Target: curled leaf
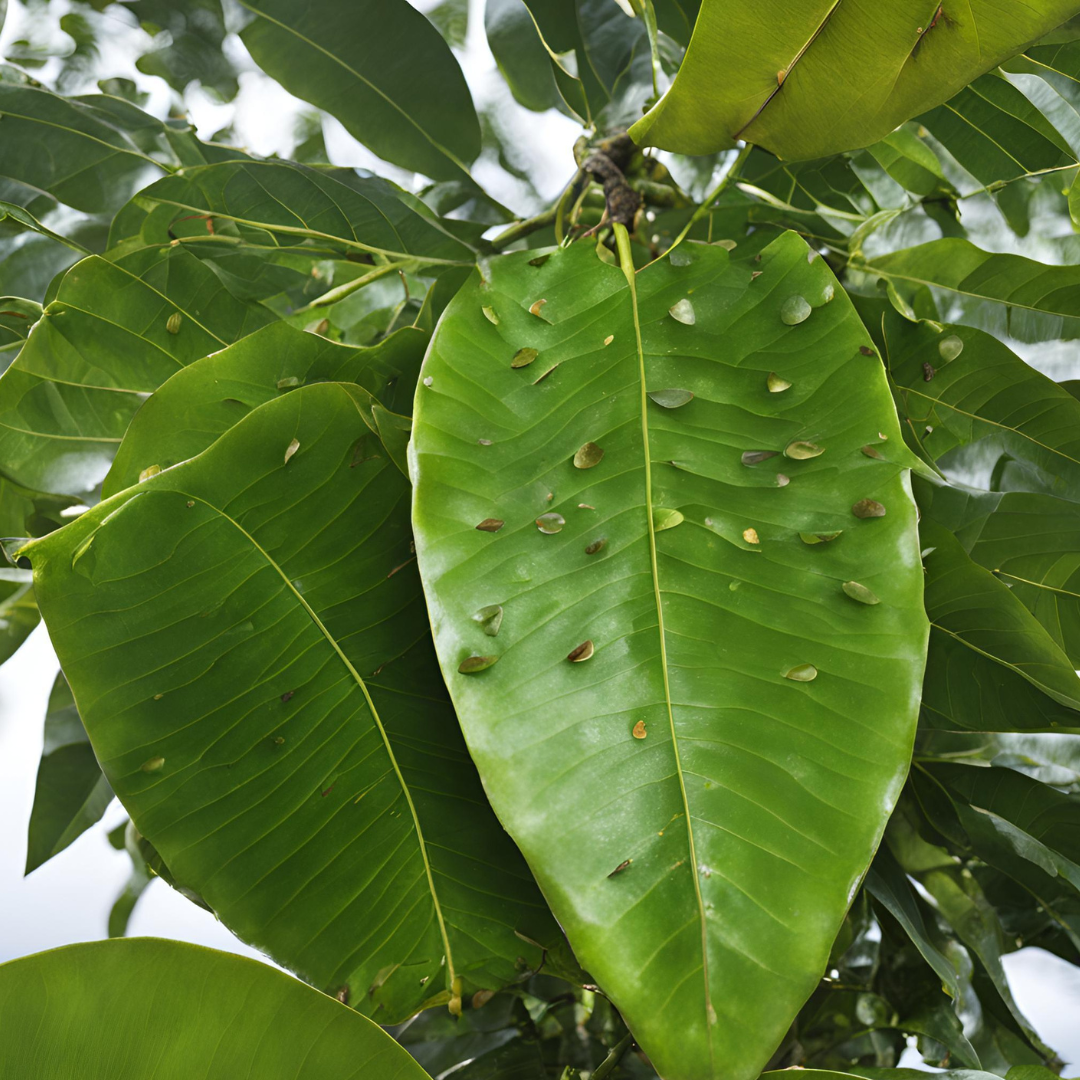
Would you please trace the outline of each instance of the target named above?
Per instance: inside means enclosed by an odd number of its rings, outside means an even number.
[[[677,321],[683,324],[691,326],[695,325],[696,319],[695,311],[691,302],[688,298],[683,298],[675,303],[669,310],[669,314]]]
[[[561,531],[566,524],[565,519],[560,513],[552,512],[539,516],[536,520],[537,527],[540,532],[547,535],[552,535]]]
[[[566,659],[573,663],[583,662],[591,659],[594,654],[594,644],[592,640],[586,640],[577,646],[567,655]]]
[[[285,452],[284,459],[284,463],[288,463],[298,450],[300,445],[299,441],[294,437],[290,442]]]
[[[599,464],[604,455],[603,449],[593,442],[587,442],[573,456],[573,465],[577,468],[582,470],[591,468]]]
[[[807,319],[813,310],[810,305],[802,295],[792,295],[785,300],[781,308],[780,316],[782,321],[788,325],[798,325]]]
[[[499,658],[495,656],[489,656],[473,655],[468,657],[459,664],[458,671],[463,674],[473,674],[487,669],[494,665]]]
[[[645,720],[638,720],[632,730],[632,734],[635,739],[643,740],[647,737],[646,722]]]
[[[876,605],[880,603],[879,598],[867,587],[855,581],[849,581],[842,584],[842,590],[849,597],[865,605]]]
[[[548,301],[545,299],[539,299],[532,304],[529,309],[530,313],[535,316],[541,317],[541,310]]]
[[[678,388],[670,388],[648,392],[648,397],[656,404],[668,409],[678,408],[692,400],[694,396],[691,391]]]
[[[886,508],[879,502],[870,498],[865,498],[856,502],[852,507],[852,512],[856,517],[864,519],[871,518],[878,518],[886,516]]]
[[[498,635],[503,618],[503,607],[499,605],[490,605],[481,608],[471,616],[472,620],[478,623],[485,634],[493,637]]]

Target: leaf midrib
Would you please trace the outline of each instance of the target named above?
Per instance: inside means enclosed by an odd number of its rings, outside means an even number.
[[[641,426],[643,445],[645,488],[645,510],[648,532],[651,574],[656,611],[665,702],[668,716],[678,782],[685,816],[691,878],[693,883],[701,932],[702,969],[703,973],[706,1029],[711,1073],[716,1073],[712,1031],[715,1012],[712,1004],[708,965],[708,947],[706,915],[700,884],[692,820],[673,712],[666,644],[666,632],[656,546],[656,532],[654,524],[650,439],[648,417],[647,379],[636,290],[635,270],[628,234],[624,227],[616,225],[615,229],[621,265],[629,287],[639,368]]]

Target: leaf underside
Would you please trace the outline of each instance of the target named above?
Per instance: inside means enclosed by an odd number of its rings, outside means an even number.
[[[414,531],[440,660],[470,747],[495,810],[526,856],[579,958],[614,1001],[662,1075],[755,1077],[823,971],[833,938],[875,848],[907,770],[927,637],[914,509],[903,466],[908,463],[880,361],[828,269],[790,232],[771,244],[757,262],[733,263],[723,248],[689,243],[636,274],[636,298],[622,272],[576,244],[534,267],[527,252],[499,258],[467,284],[447,309],[431,345],[417,392],[413,447]],[[666,409],[648,395],[666,387],[693,391],[692,401]],[[473,616],[493,604],[505,612],[494,639]],[[857,602],[841,588],[854,580],[873,592],[881,603]],[[851,508],[865,498],[884,505],[885,517],[857,517]],[[801,296],[810,316],[794,326],[780,317]],[[534,363],[515,370],[510,361],[522,347],[539,351]],[[498,659],[469,675],[458,669],[471,655]],[[792,385],[770,393],[770,372]],[[506,522],[496,530],[476,528],[485,518]]]

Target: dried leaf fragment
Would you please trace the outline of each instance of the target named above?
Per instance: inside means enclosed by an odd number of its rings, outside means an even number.
[[[592,640],[586,640],[577,646],[568,653],[566,659],[573,663],[583,662],[591,659],[594,654],[594,644]]]
[[[632,864],[632,859],[626,859],[615,868],[608,876],[610,878],[626,870]]]
[[[608,335],[604,340],[603,345],[605,347],[611,344],[614,339],[614,335]]]
[[[546,535],[552,535],[560,532],[566,523],[564,518],[561,514],[554,512],[550,512],[539,516],[536,520],[536,524],[539,531]]]
[[[880,518],[886,516],[886,508],[879,502],[870,498],[865,498],[856,502],[852,507],[852,513],[857,517],[862,519],[873,518]]]
[[[646,722],[645,720],[638,720],[634,726],[632,734],[635,739],[643,740],[647,737]]]
[[[671,317],[682,324],[691,326],[695,325],[696,319],[696,315],[691,301],[687,298],[683,298],[676,302],[669,310]]]
[[[865,605],[876,605],[880,603],[879,598],[867,587],[855,581],[849,581],[842,584],[842,590],[849,597]]]
[[[486,518],[475,527],[477,531],[492,532],[490,533],[498,532],[505,524],[504,520],[493,518]]]
[[[744,530],[742,534],[744,541],[747,543],[756,545],[761,543],[757,530],[751,527]]]
[[[480,609],[471,616],[472,620],[478,623],[485,634],[493,637],[498,635],[503,619],[504,612],[502,605],[488,605]]]
[[[684,515],[678,510],[666,508],[654,508],[652,516],[654,531],[657,532],[676,527],[684,521]]]
[[[747,451],[742,453],[741,458],[741,463],[747,466],[751,466],[759,463],[777,455],[776,451],[762,451]]]
[[[529,311],[533,316],[541,317],[541,310],[548,300],[544,299],[539,299],[530,306]]]
[[[648,392],[648,397],[655,403],[663,408],[672,409],[680,407],[693,399],[694,395],[691,391],[679,388],[667,388]]]
[[[285,452],[284,458],[284,462],[286,465],[298,450],[300,445],[299,440],[294,437],[290,442]]]
[[[806,460],[818,457],[825,452],[825,448],[807,440],[795,440],[788,444],[783,453],[787,458],[795,460]]]
[[[800,295],[796,294],[787,298],[782,305],[780,313],[781,320],[787,325],[798,325],[807,319],[812,312],[812,308],[806,299]]]
[[[473,655],[468,657],[459,664],[458,672],[464,674],[473,674],[487,669],[494,665],[499,658],[495,656],[489,656]]]
[[[599,464],[604,455],[604,450],[594,442],[587,442],[576,451],[573,458],[573,465],[577,468],[582,470],[591,468]]]

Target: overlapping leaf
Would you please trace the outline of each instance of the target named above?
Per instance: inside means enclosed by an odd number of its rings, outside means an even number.
[[[150,1069],[159,1080],[189,1080],[193,1076],[258,1076],[264,1080],[319,1080],[329,1075],[345,1078],[377,1077],[389,1080],[423,1080],[428,1075],[378,1026],[272,968],[245,958],[179,942],[152,938],[73,945],[9,962],[0,968],[0,1025],[6,1033],[3,1074],[53,1080],[77,1075],[84,1080],[144,1080]]]
[[[754,1076],[815,984],[906,770],[926,636],[913,509],[901,467],[907,460],[880,364],[828,269],[789,233],[748,264],[733,263],[723,248],[688,243],[629,279],[582,244],[531,262],[528,252],[495,260],[460,292],[443,316],[425,362],[413,443],[417,545],[443,670],[493,805],[523,850],[581,960],[615,1002],[661,1073],[671,1077]],[[503,610],[497,636],[487,620],[494,604]]]
[[[36,782],[34,803],[30,818],[26,869],[29,873],[60,852],[100,819],[113,796],[107,780],[103,777],[63,673],[57,677],[50,695],[44,725],[44,744]]]
[[[138,250],[111,260],[96,256],[82,260],[67,273],[17,359],[0,378],[0,458],[9,477],[32,489],[78,493],[91,490],[102,478],[131,419],[147,395],[181,367],[248,334],[273,319],[270,311],[235,298],[208,267],[180,246]]]
[[[743,138],[790,160],[814,158],[875,143],[903,122],[952,97],[968,83],[1078,12],[1076,0],[1052,0],[1004,9],[992,0],[973,0],[962,10],[946,10],[944,5],[917,10],[909,5],[852,6],[832,0],[816,0],[795,10],[780,0],[744,7],[719,0],[704,0],[686,58],[669,92],[630,132],[637,142],[685,153],[709,154]]]
[[[470,766],[433,658],[409,536],[408,480],[373,446],[360,387],[330,383],[300,388],[251,412],[200,456],[121,493],[28,549],[41,607],[102,768],[141,833],[153,844],[177,882],[197,892],[238,935],[365,1013],[392,1023],[422,1007],[513,981],[519,955],[536,967],[541,952],[517,936],[546,942],[557,933],[527,871],[487,807]]]

